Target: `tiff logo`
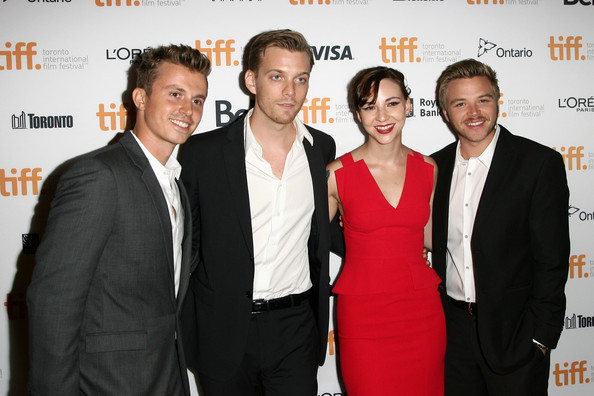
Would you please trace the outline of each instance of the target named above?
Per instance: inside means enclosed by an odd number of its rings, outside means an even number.
[[[577,361],[571,362],[571,367],[569,368],[569,363],[567,362],[563,363],[564,369],[561,369],[559,363],[556,363],[553,373],[555,381],[555,385],[559,387],[564,386],[571,385],[575,385],[577,380],[577,384],[589,383],[590,379],[584,377],[587,370],[586,364],[588,362],[584,360],[582,361]]]
[[[584,271],[586,264],[585,257],[584,253],[579,255],[571,255],[569,263],[569,279],[582,278],[587,278],[588,276],[587,271]]]
[[[330,98],[312,98],[311,101],[305,98],[304,104],[301,109],[302,113],[302,119],[304,123],[332,123],[335,121],[331,118],[327,118],[327,113],[330,108],[329,104]],[[320,116],[320,120],[318,120],[318,113]],[[311,104],[307,105],[308,101]]]
[[[566,151],[566,147],[562,146],[564,147],[560,147],[560,152],[562,156],[566,166],[567,170],[587,170],[587,164],[582,164],[582,159],[586,156],[583,152],[584,146],[571,146],[567,147],[567,153]],[[554,150],[558,151],[556,147],[553,147],[553,151]]]
[[[95,5],[101,7],[109,6],[107,7],[116,6],[138,6],[140,5],[140,1],[136,0],[124,0],[126,1],[120,0],[95,0]]]
[[[490,3],[495,5],[498,4],[504,4],[504,0],[490,0],[492,1],[486,0],[467,0],[467,3],[471,5],[484,4],[488,4]]]
[[[568,36],[565,38],[565,42],[563,42],[564,38],[562,35],[558,37],[559,43],[555,42],[555,37],[550,35],[550,40],[547,46],[550,50],[550,56],[551,60],[556,61],[560,60],[585,60],[585,55],[580,55],[580,49],[584,46],[581,42],[583,36]],[[573,59],[572,58],[572,49],[573,51]]]
[[[39,183],[43,178],[38,174],[43,170],[40,168],[23,168],[20,172],[20,176],[8,176],[7,177],[5,169],[0,169],[0,194],[3,196],[7,196],[28,195],[28,186],[31,185],[31,192],[34,196],[39,194]],[[17,175],[18,169],[12,168],[9,174]],[[20,193],[19,190],[19,183],[20,185]]]
[[[224,66],[238,66],[240,61],[236,60],[232,61],[232,54],[236,51],[233,45],[236,41],[231,39],[232,40],[216,40],[213,48],[212,45],[213,44],[212,40],[206,40],[206,46],[202,46],[201,41],[196,39],[195,45],[196,49],[206,54],[206,55],[214,66],[221,66],[223,62],[222,57],[224,55],[225,62]]]
[[[109,105],[109,108],[115,111],[105,111],[105,104],[99,104],[99,111],[95,114],[99,119],[99,128],[103,131],[125,130],[127,117],[128,112],[124,104],[120,104],[119,108],[116,112],[115,110],[117,106],[114,102]]]
[[[390,42],[395,44],[388,44],[386,38],[382,36],[379,48],[381,52],[382,60],[385,63],[410,62],[421,62],[421,58],[416,56],[415,50],[419,47],[415,44],[418,40],[418,37],[402,37],[398,40],[394,37],[390,38]]]
[[[41,64],[33,64],[33,56],[37,54],[35,48],[37,44],[36,42],[17,42],[14,50],[11,51],[12,46],[12,42],[6,42],[5,46],[8,50],[4,51],[0,51],[0,56],[5,56],[5,65],[0,64],[0,70],[13,70],[13,59],[14,61],[14,70],[23,70],[23,57],[25,60],[26,70],[32,70],[34,67],[37,71],[41,69]]]

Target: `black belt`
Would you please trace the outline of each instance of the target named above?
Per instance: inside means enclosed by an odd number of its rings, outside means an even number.
[[[292,294],[287,296],[274,299],[267,300],[263,299],[253,300],[252,305],[252,313],[264,312],[279,309],[287,308],[299,305],[303,301],[307,299],[308,292],[306,292],[299,294]]]
[[[477,304],[475,303],[456,300],[448,296],[448,299],[449,303],[455,307],[459,308],[466,311],[468,314],[472,315],[476,315],[477,311]]]

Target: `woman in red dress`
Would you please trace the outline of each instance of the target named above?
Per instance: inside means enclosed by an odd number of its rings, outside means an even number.
[[[367,137],[364,144],[331,163],[328,168],[330,172],[328,183],[331,220],[339,209],[342,215],[346,250],[344,266],[333,289],[337,296],[337,326],[341,372],[348,396],[384,395],[442,396],[445,347],[445,321],[438,291],[439,278],[422,257],[423,248],[431,249],[431,209],[437,170],[434,160],[410,149],[402,144],[402,130],[411,107],[408,88],[401,72],[387,67],[373,67],[359,72],[349,84],[349,103]]]

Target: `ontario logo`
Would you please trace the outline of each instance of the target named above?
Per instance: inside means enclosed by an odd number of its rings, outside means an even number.
[[[21,113],[12,115],[12,129],[53,129],[72,128],[74,123],[72,115],[49,115],[51,116],[38,115],[34,113],[26,113],[22,110]]]
[[[569,205],[568,210],[568,217],[571,218],[576,218],[581,221],[594,221],[594,211],[584,210],[575,206],[571,205]]]
[[[500,58],[529,58],[533,56],[533,51],[529,49],[525,48],[522,49],[512,48],[507,49],[499,46],[493,42],[483,38],[479,38],[477,57],[483,56],[493,50],[495,50],[495,55]]]

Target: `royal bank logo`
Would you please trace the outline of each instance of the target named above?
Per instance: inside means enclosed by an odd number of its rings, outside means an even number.
[[[353,57],[351,47],[348,45],[344,46],[336,45],[325,45],[321,46],[311,46],[312,51],[314,57],[316,61],[325,60],[353,60]]]
[[[26,113],[23,111],[19,114],[12,114],[12,129],[18,130],[31,129],[57,129],[72,128],[74,124],[72,115],[52,115],[46,116],[33,113]]]
[[[594,112],[594,96],[586,97],[575,97],[571,96],[573,97],[558,98],[558,107],[561,109],[571,109],[577,112]]]
[[[533,51],[529,49],[525,48],[520,49],[516,48],[504,48],[488,40],[483,38],[479,38],[477,57],[481,57],[490,52],[493,51],[497,57],[502,58],[529,58],[533,56]]]
[[[565,317],[565,329],[574,329],[589,328],[594,327],[594,316],[588,315],[579,315],[574,313],[571,317]]]
[[[195,48],[206,55],[211,62],[211,66],[239,66],[240,63],[237,57],[235,45],[235,40],[231,39],[223,40],[225,39],[214,40],[208,39],[203,42],[200,40],[195,40]]]
[[[417,115],[420,117],[440,117],[441,113],[439,109],[438,102],[436,99],[432,99],[422,98],[418,99],[418,105],[416,105],[417,100],[410,98],[411,104],[411,109],[407,116],[408,117],[412,117]]]

